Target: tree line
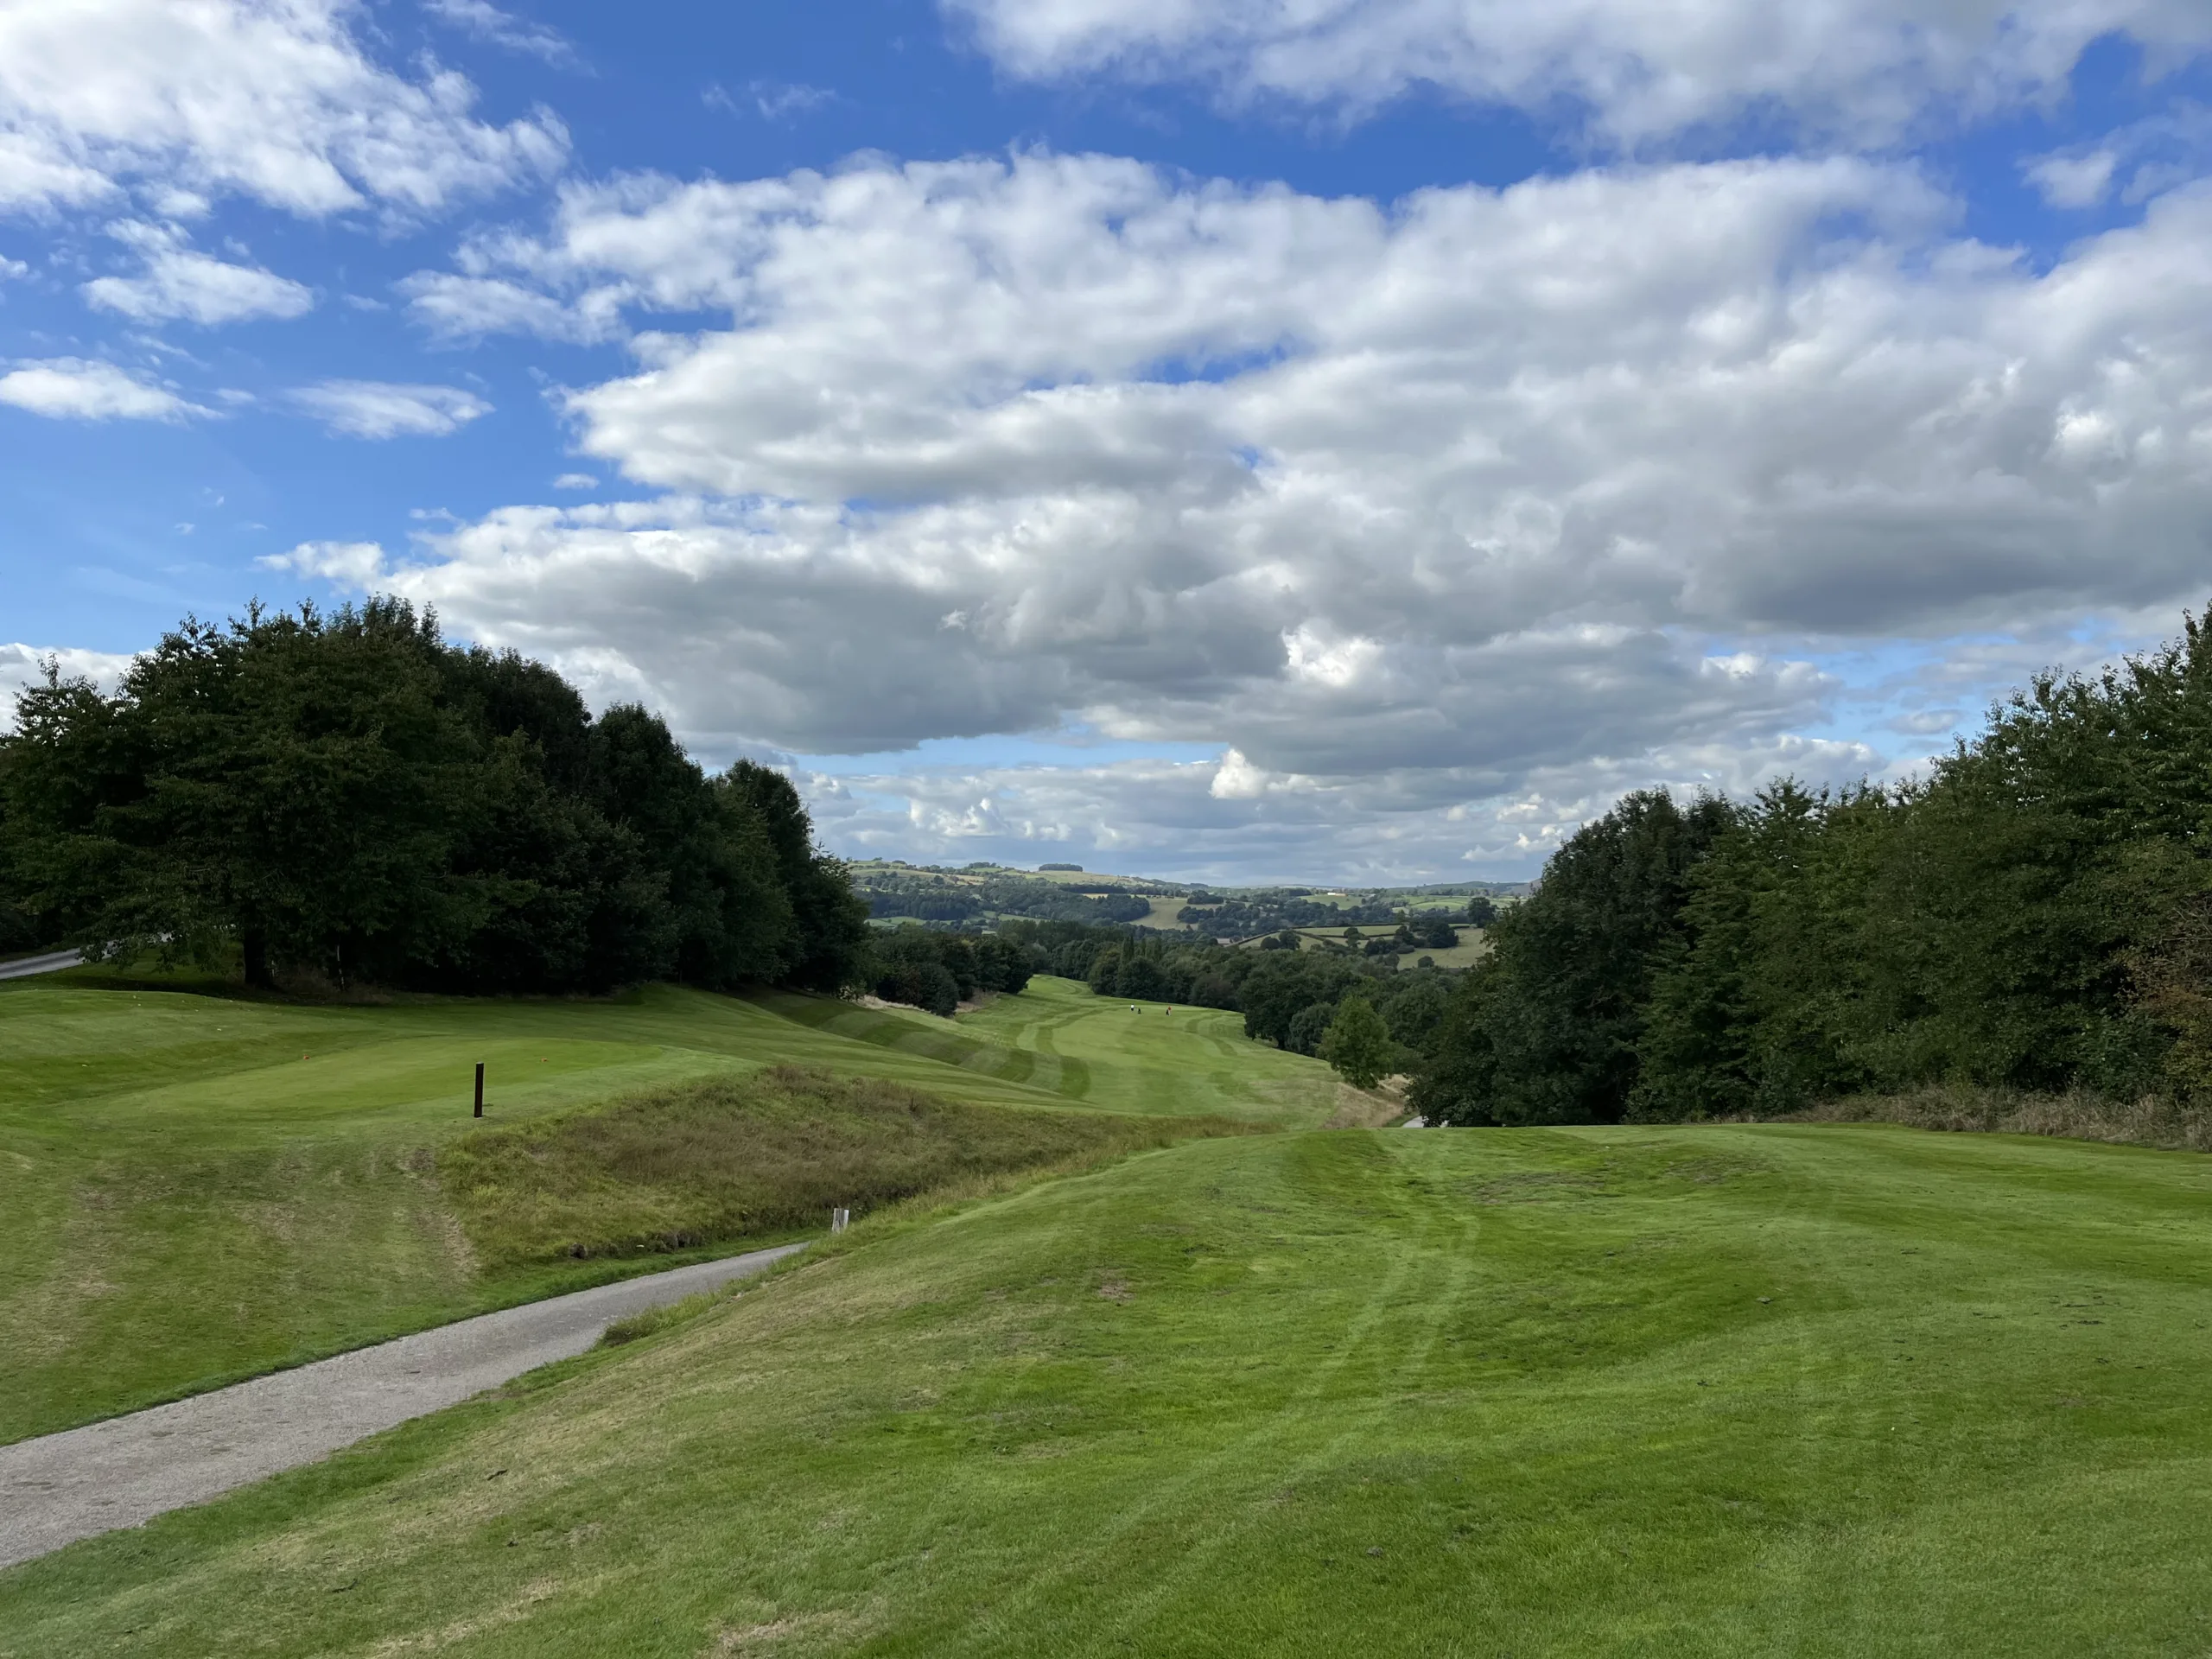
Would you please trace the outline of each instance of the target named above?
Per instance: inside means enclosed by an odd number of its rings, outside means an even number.
[[[1490,952],[1462,981],[1414,1089],[1416,1108],[1443,1122],[1503,1124],[1652,1121],[1790,1112],[1826,1098],[1946,1083],[2199,1103],[2212,1092],[2212,631],[2188,618],[2177,640],[2094,677],[2045,673],[1993,712],[1984,732],[1904,785],[1816,789],[1784,779],[1745,801],[1639,791],[1569,839],[1549,861],[1536,891],[1489,930]]]
[[[764,982],[832,992],[862,982],[867,971],[867,916],[837,861],[817,850],[800,796],[780,772],[743,761],[711,777],[688,756],[658,716],[632,704],[592,715],[577,690],[541,662],[445,641],[434,613],[381,597],[333,613],[251,611],[226,626],[188,620],[133,663],[113,694],[53,671],[19,696],[16,731],[0,739],[0,946],[75,943],[99,957],[236,963],[249,982],[360,982],[448,992],[594,992],[658,978],[720,988]]]
[[[862,873],[854,884],[874,917],[957,924],[982,920],[993,914],[1052,920],[1112,924],[1141,921],[1150,913],[1150,900],[1125,888],[1108,886],[1079,890],[1042,880],[994,871],[979,882],[959,881],[941,874],[875,871]]]

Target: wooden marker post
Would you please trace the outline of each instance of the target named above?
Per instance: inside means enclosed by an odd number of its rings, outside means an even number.
[[[484,1088],[485,1064],[478,1061],[475,1065],[474,1117],[480,1118],[484,1116]]]

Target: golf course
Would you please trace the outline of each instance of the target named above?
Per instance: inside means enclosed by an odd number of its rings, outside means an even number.
[[[0,1654],[1402,1653],[2180,1653],[2212,1643],[2201,1511],[2212,1447],[2202,1359],[2212,1340],[2212,1165],[2193,1154],[1868,1126],[1718,1125],[1467,1131],[1365,1128],[1325,1066],[1243,1038],[1235,1016],[1109,999],[1049,977],[954,1020],[788,994],[749,999],[658,987],[611,999],[310,1005],[156,988],[88,969],[0,987],[1,1438],[19,1440],[404,1332],[625,1274],[804,1235],[802,1165],[884,1194],[853,1228],[746,1286],[648,1323],[639,1334],[260,1484],[0,1573]],[[683,1147],[676,1170],[637,1151],[656,1135]],[[487,1065],[487,1118],[469,1116],[475,1061]]]

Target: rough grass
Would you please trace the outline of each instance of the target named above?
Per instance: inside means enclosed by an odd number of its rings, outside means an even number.
[[[460,1140],[440,1154],[439,1178],[477,1250],[491,1265],[666,1251],[823,1226],[833,1205],[861,1212],[976,1179],[1160,1147],[1197,1135],[1243,1132],[1244,1127],[1216,1120],[1141,1118],[970,1105],[887,1080],[838,1077],[821,1069],[781,1065],[750,1074],[711,1077]]]
[[[2212,1337],[2212,1160],[2126,1147],[1846,1125],[1269,1135],[1190,1143],[952,1210],[880,1214],[718,1306],[244,1492],[0,1574],[0,1655],[456,1654],[476,1659],[692,1659],[692,1656],[1376,1655],[1989,1659],[2204,1654],[2212,1644],[2203,1514],[2212,1445],[2202,1377]]]
[[[2150,1096],[2130,1103],[2082,1091],[2041,1095],[1945,1084],[1893,1095],[1857,1095],[1820,1104],[1805,1111],[1764,1121],[1789,1122],[1885,1122],[1936,1131],[2029,1135],[2173,1150],[2212,1151],[2212,1112]]]

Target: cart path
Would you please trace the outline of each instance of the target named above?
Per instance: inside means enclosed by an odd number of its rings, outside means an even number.
[[[26,1560],[87,1536],[131,1525],[321,1458],[369,1435],[454,1404],[537,1367],[584,1352],[617,1320],[759,1272],[804,1245],[791,1244],[642,1276],[477,1317],[103,1422],[0,1447],[0,1568]]]
[[[0,963],[0,980],[26,977],[66,969],[79,965],[83,960],[80,951],[69,950],[35,957],[17,958]]]

